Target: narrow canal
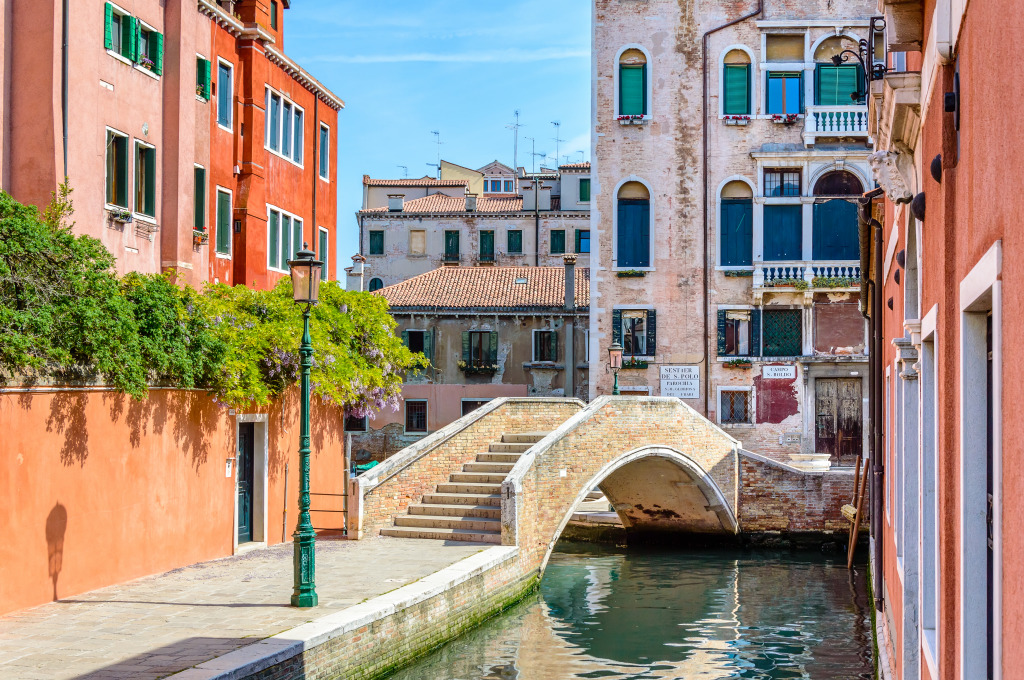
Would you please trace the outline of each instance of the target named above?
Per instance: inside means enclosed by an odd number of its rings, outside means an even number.
[[[864,566],[847,571],[844,554],[732,549],[639,553],[579,544],[561,544],[550,561],[538,593],[507,612],[392,676],[392,680],[554,680],[564,678],[808,679],[847,680],[872,678],[869,604]]]

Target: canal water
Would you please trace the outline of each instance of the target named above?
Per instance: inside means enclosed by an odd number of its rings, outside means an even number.
[[[555,680],[565,678],[807,679],[836,680],[870,679],[872,675],[870,616],[865,567],[846,570],[845,555],[814,552],[719,549],[679,552],[627,552],[616,548],[562,543],[551,558],[538,592],[508,611],[394,675],[391,680]]]

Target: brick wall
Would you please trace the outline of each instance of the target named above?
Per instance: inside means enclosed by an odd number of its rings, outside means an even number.
[[[742,530],[746,533],[773,531],[795,532],[848,531],[850,524],[843,519],[839,509],[845,503],[850,503],[853,497],[854,468],[834,468],[824,473],[801,473],[782,466],[763,462],[741,453],[740,460],[739,513]]]

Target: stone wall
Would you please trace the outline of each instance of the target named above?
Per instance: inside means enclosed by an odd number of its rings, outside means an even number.
[[[486,452],[490,443],[500,441],[503,434],[522,432],[547,432],[553,430],[583,408],[583,403],[574,399],[548,398],[502,398],[493,401],[398,453],[383,464],[352,480],[351,498],[359,506],[350,513],[358,523],[356,532],[359,536],[374,533],[434,489],[438,483],[447,481],[451,473],[460,471],[465,463],[474,461],[478,453]]]
[[[850,525],[841,515],[840,507],[854,498],[854,468],[835,468],[823,473],[807,473],[743,451],[740,456],[739,515],[743,533],[770,532],[816,532],[827,531],[848,532]]]

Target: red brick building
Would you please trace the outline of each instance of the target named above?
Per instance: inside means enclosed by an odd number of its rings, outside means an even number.
[[[1024,32],[1024,17],[1013,0],[966,3],[962,0],[883,0],[889,72],[871,82],[871,124],[877,150],[871,159],[882,193],[864,210],[864,269],[878,358],[873,368],[874,535],[873,554],[882,677],[974,680],[1022,677],[1024,629],[1024,541],[1011,523],[1024,507],[1021,447],[1013,444],[1024,429],[1024,421],[1014,415],[1015,394],[1024,383],[1024,368],[1005,357],[1005,340],[1012,342],[1024,302],[1017,280],[1024,275],[1021,217],[1024,212],[1024,195],[1012,187],[1024,169],[1024,138],[995,123],[993,103],[1019,101],[1024,95],[1024,79],[1015,73],[1013,55],[1023,51],[1019,41],[992,39]]]

